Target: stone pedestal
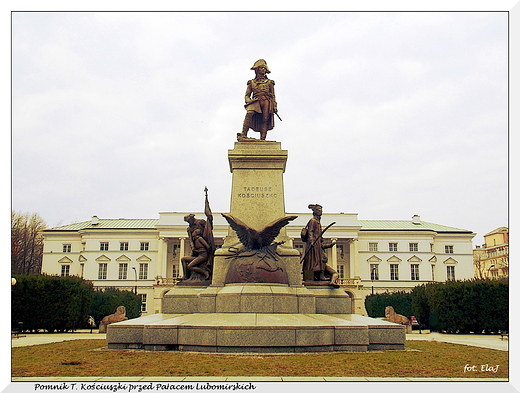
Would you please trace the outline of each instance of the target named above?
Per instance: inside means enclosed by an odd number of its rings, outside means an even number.
[[[232,183],[230,207],[230,214],[256,230],[260,230],[273,221],[286,215],[285,209],[283,179],[288,154],[286,150],[282,150],[280,142],[256,141],[254,142],[236,142],[233,149],[228,151],[228,157],[232,178]],[[240,243],[235,233],[230,227],[228,236],[225,240],[223,248],[227,249]],[[288,241],[285,228],[283,228],[275,241]]]
[[[230,215],[237,218],[255,230],[261,230],[273,221],[286,216],[285,208],[283,178],[288,154],[286,150],[282,150],[280,142],[262,141],[252,142],[235,142],[234,149],[228,151],[228,157],[232,178],[232,185],[230,203]],[[300,256],[298,251],[290,247],[285,228],[282,228],[274,242],[285,242],[276,248],[277,259],[276,264],[282,268],[286,277],[285,282],[277,277],[276,282],[300,287],[302,283]],[[228,236],[224,239],[224,246],[215,253],[212,282],[212,286],[222,287],[229,283],[242,283],[239,281],[232,281],[226,280],[230,267],[234,262],[232,249],[240,246],[240,242],[234,230],[229,228]]]

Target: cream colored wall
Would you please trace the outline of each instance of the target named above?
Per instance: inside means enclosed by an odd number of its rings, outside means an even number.
[[[359,274],[364,288],[356,290],[358,302],[363,291],[369,293],[371,286],[369,267],[369,259],[374,256],[379,259],[379,281],[374,283],[375,290],[404,290],[431,281],[432,264],[435,269],[435,281],[446,281],[446,264],[454,264],[456,271],[456,280],[474,277],[472,241],[473,234],[437,234],[433,232],[397,231],[359,231],[356,214],[324,215],[322,222],[327,224],[333,221],[337,222],[326,235],[326,242],[335,237],[344,247],[344,258],[337,257],[337,264],[343,264],[346,268],[345,277],[352,278]],[[157,312],[158,292],[162,287],[154,287],[156,276],[171,277],[172,258],[163,239],[171,238],[176,242],[181,238],[186,238],[187,225],[183,220],[185,213],[160,213],[161,217],[157,230],[85,230],[77,232],[57,232],[45,234],[43,266],[43,273],[60,275],[61,269],[60,258],[67,257],[72,260],[70,271],[70,275],[81,275],[80,257],[85,259],[83,277],[93,281],[95,286],[109,286],[131,288],[135,285],[133,266],[138,270],[139,264],[138,258],[145,256],[149,258],[148,267],[148,280],[138,280],[138,292],[147,294],[147,313]],[[287,228],[287,233],[295,243],[299,242],[300,231],[311,215],[302,215]],[[214,235],[221,243],[228,230],[227,222],[219,215],[214,214],[215,222]],[[399,281],[390,281],[389,258],[400,258]],[[128,257],[128,279],[118,280],[119,263],[116,258]],[[98,280],[99,258],[108,258],[108,280]],[[410,280],[410,258],[419,258],[419,281]],[[99,251],[100,241],[109,241],[109,251]],[[119,251],[120,241],[129,241],[129,251]],[[378,252],[372,252],[367,249],[370,242],[378,242]],[[148,241],[150,246],[148,251],[140,251],[140,241]],[[71,253],[62,253],[63,243],[70,243],[72,247]],[[398,252],[389,251],[388,246],[389,242],[398,243]],[[444,245],[454,245],[454,254],[445,254]],[[411,252],[408,247],[411,242],[419,244],[418,252]],[[430,244],[434,244],[434,251],[430,252]],[[189,253],[187,241],[185,255]],[[205,218],[199,214],[196,218]],[[82,243],[86,244],[83,252]],[[358,259],[357,268],[354,262]],[[351,244],[354,238],[355,245]]]
[[[365,285],[371,288],[372,284],[370,277],[370,263],[377,263],[379,267],[379,281],[374,283],[374,288],[384,290],[412,288],[425,282],[432,281],[432,264],[434,267],[434,281],[445,281],[447,277],[447,265],[455,266],[455,279],[470,279],[474,277],[472,250],[472,241],[473,235],[424,233],[420,233],[408,231],[382,232],[384,231],[370,232],[359,231],[359,259],[360,273]],[[399,280],[390,280],[390,264],[399,264]],[[419,265],[419,281],[411,280],[411,263]],[[378,243],[378,252],[369,251],[369,243]],[[409,243],[418,243],[418,252],[409,251]],[[389,243],[398,243],[397,252],[389,251]],[[454,254],[445,253],[445,245],[453,245]],[[433,244],[433,252],[432,252],[429,244]]]
[[[47,274],[60,275],[62,263],[58,262],[60,259],[67,258],[71,259],[69,275],[77,275],[91,281],[95,287],[116,287],[133,290],[136,284],[135,275],[132,267],[136,267],[137,277],[139,276],[139,263],[148,263],[148,279],[144,280],[137,279],[138,294],[147,293],[147,310],[153,310],[153,285],[155,281],[158,253],[160,244],[157,231],[120,231],[108,230],[106,231],[86,231],[53,233],[44,235],[44,254],[42,264],[42,272]],[[107,280],[98,280],[99,262],[107,263]],[[120,262],[128,263],[127,279],[118,280]],[[140,251],[140,242],[149,242],[149,251]],[[100,242],[109,242],[109,250],[105,251],[100,251]],[[126,251],[120,251],[120,242],[128,242],[130,248]],[[71,244],[71,253],[63,253],[64,243]]]

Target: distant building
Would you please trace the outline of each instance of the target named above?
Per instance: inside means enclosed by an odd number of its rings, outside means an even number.
[[[367,294],[388,291],[409,290],[422,283],[474,278],[472,243],[475,234],[470,231],[422,221],[418,215],[409,220],[396,221],[382,220],[358,220],[357,214],[330,214],[324,213],[321,220],[324,227],[332,222],[337,222],[324,235],[326,242],[336,239],[336,245],[328,250],[328,263],[340,273],[342,287],[351,298],[356,313],[365,314],[364,299]],[[159,219],[100,219],[94,216],[92,220],[63,226],[43,231],[44,249],[42,272],[47,274],[80,276],[91,281],[95,287],[103,288],[112,287],[136,291],[142,298],[142,315],[161,312],[161,300],[165,293],[172,288],[182,275],[180,258],[191,253],[186,230],[188,225],[183,219],[186,213],[159,213]],[[303,252],[303,243],[299,237],[301,230],[311,217],[311,213],[302,213],[285,228],[293,246]],[[214,213],[214,235],[217,247],[222,246],[224,237],[228,235],[228,224],[220,214]],[[205,218],[202,213],[197,213],[197,218]]]
[[[509,275],[508,269],[509,253],[509,233],[507,227],[500,227],[484,235],[484,239],[485,243],[481,246],[477,246],[473,253],[475,272],[475,277],[482,279],[491,278],[495,279],[508,277]]]

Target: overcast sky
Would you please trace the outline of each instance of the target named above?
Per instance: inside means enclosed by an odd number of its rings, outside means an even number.
[[[93,13],[13,13],[12,18],[12,208],[17,211],[39,213],[50,227],[88,220],[95,214],[101,218],[159,218],[159,212],[202,212],[205,186],[209,188],[210,204],[214,212],[229,211],[231,178],[226,152],[232,149],[245,115],[243,100],[247,80],[255,77],[251,67],[260,57],[266,60],[275,83],[280,120],[266,139],[279,141],[289,154],[284,180],[286,211],[307,214],[309,202],[323,205],[325,213],[358,213],[358,218],[408,220],[416,213],[425,221],[470,230],[477,233],[473,243],[482,244],[484,234],[508,223],[508,19],[506,12],[472,12],[172,13]]]

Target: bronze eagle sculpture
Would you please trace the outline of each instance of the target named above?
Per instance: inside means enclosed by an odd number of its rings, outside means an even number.
[[[245,247],[246,249],[253,250],[258,250],[270,245],[278,235],[281,229],[291,221],[297,218],[297,216],[289,216],[277,219],[269,224],[260,231],[251,228],[240,220],[226,213],[221,213],[223,217],[227,220],[232,229],[236,232],[240,241]]]

